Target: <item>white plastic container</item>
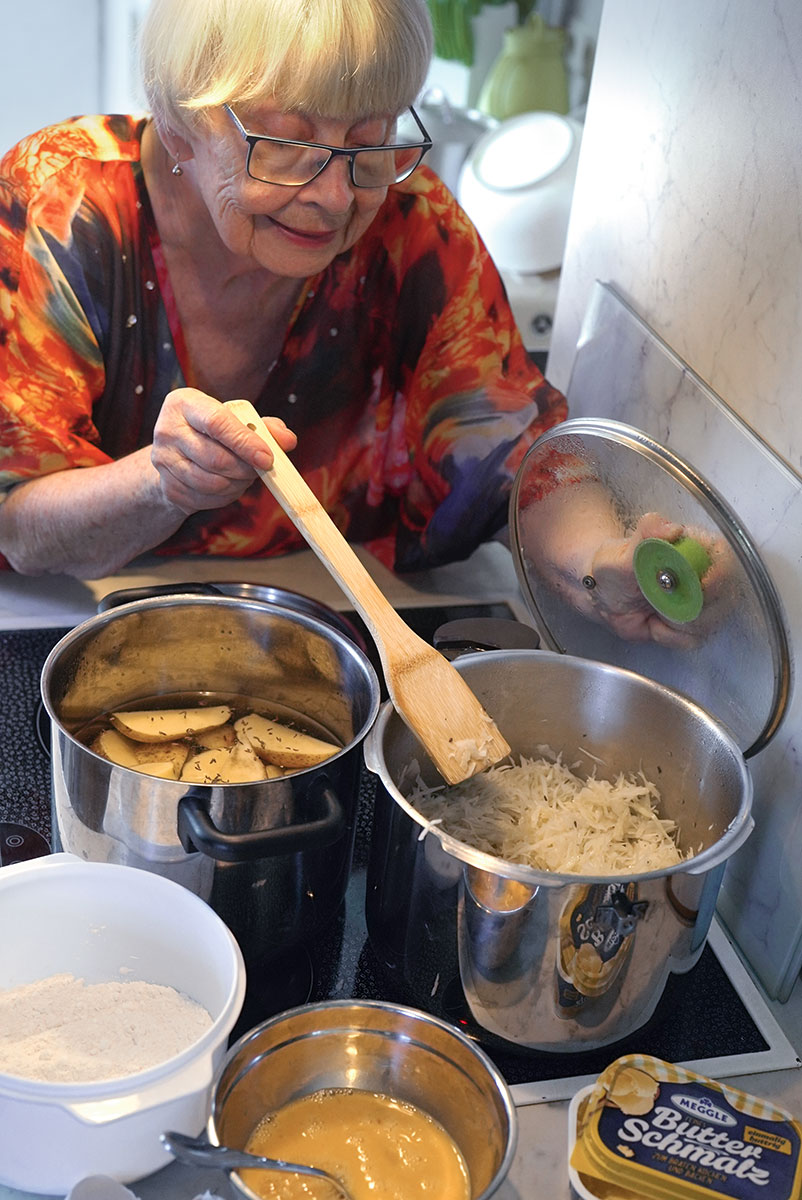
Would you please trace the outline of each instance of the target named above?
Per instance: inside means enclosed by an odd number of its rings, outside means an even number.
[[[576,1143],[578,1112],[583,1100],[593,1091],[593,1085],[588,1085],[577,1092],[573,1097],[569,1106],[568,1123],[568,1168],[569,1180],[573,1194],[581,1200],[599,1200],[598,1195],[585,1186],[579,1174],[571,1164],[571,1156]]]
[[[197,1135],[206,1123],[211,1086],[245,996],[245,970],[239,946],[225,925],[209,906],[181,885],[145,870],[113,864],[86,862],[64,853],[0,869],[0,989],[12,988],[60,973],[69,973],[90,983],[129,978],[173,987],[205,1007],[213,1019],[210,1028],[182,1052],[157,1066],[119,1079],[92,1083],[45,1083],[0,1073],[0,1183],[28,1192],[64,1196],[81,1178],[104,1174],[123,1183],[134,1182],[170,1163],[158,1135],[169,1129]]]

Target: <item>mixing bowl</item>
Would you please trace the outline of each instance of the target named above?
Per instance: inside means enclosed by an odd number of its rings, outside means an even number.
[[[127,1184],[170,1163],[159,1136],[166,1127],[195,1135],[203,1129],[208,1114],[211,1087],[244,998],[246,976],[240,949],[225,925],[207,904],[181,885],[141,869],[113,864],[86,862],[64,853],[5,867],[0,872],[0,928],[3,932],[0,960],[0,991],[65,973],[92,983],[129,979],[170,986],[205,1007],[212,1019],[211,1025],[179,1053],[157,1065],[120,1078],[94,1082],[46,1082],[0,1073],[0,1184],[32,1193],[64,1196],[80,1179],[102,1174]]]
[[[453,1026],[420,1011],[383,1002],[343,1000],[296,1007],[266,1021],[241,1038],[230,1051],[214,1086],[208,1129],[210,1142],[242,1149],[263,1116],[298,1098],[323,1089],[350,1088],[388,1095],[422,1109],[445,1129],[463,1155],[471,1179],[471,1200],[490,1200],[508,1175],[515,1149],[518,1128],[514,1106],[507,1084],[485,1053]],[[235,1173],[230,1178],[236,1193],[251,1198],[254,1194]]]

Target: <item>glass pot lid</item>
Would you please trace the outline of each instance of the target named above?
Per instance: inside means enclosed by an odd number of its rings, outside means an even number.
[[[608,419],[573,419],[549,430],[527,452],[515,480],[510,502],[511,549],[522,590],[544,642],[551,649],[629,669],[678,691],[698,704],[729,731],[747,757],[765,746],[780,724],[790,695],[790,654],[780,599],[750,537],[723,498],[692,467],[638,429]],[[614,537],[623,539],[646,514],[658,514],[674,525],[669,536],[640,538],[633,562],[639,592],[633,602],[643,618],[624,634],[614,630],[594,603],[593,549],[589,563],[577,546],[599,544],[615,530]],[[646,618],[658,614],[668,645],[644,639]],[[586,531],[595,522],[601,531],[598,544]]]

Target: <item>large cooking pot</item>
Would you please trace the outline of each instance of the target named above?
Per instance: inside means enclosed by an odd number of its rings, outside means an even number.
[[[274,955],[315,935],[336,915],[345,893],[354,843],[362,739],[379,711],[379,683],[371,664],[352,639],[323,619],[276,605],[226,596],[167,595],[141,599],[101,613],[69,632],[53,649],[42,668],[42,698],[52,724],[53,834],[57,846],[85,859],[137,866],[171,878],[207,900],[229,926],[243,949],[250,976]],[[287,777],[254,783],[191,786],[117,766],[87,748],[80,733],[98,715],[142,701],[200,694],[266,701],[280,713],[307,719],[343,748],[326,762]]]
[[[411,787],[411,765],[417,758],[426,784],[441,783],[420,746],[391,710],[384,707],[365,744],[365,763],[380,777],[368,877],[367,918],[371,942],[388,971],[409,1000],[441,1015],[474,1023],[478,1036],[540,1051],[576,1051],[611,1044],[643,1026],[654,1012],[670,972],[683,973],[695,964],[704,946],[727,862],[751,832],[752,785],[746,759],[767,744],[783,717],[790,692],[790,656],[780,600],[741,521],[696,470],[643,433],[621,423],[588,419],[571,420],[546,432],[527,450],[510,499],[510,539],[519,582],[547,650],[507,649],[465,656],[455,662],[518,754],[534,756],[541,744],[564,756],[565,763],[608,780],[642,771],[661,791],[661,811],[678,824],[680,847],[691,856],[670,869],[624,878],[549,874],[498,859],[462,844],[422,818],[405,797]],[[644,598],[685,630],[686,638],[661,644],[620,638],[583,605],[575,605],[549,550],[558,529],[570,532],[587,520],[587,490],[576,483],[585,479],[613,500],[623,527],[634,529],[642,514],[657,509],[713,547],[718,565],[697,621],[683,608],[697,578],[670,542],[655,545],[655,576],[644,575]],[[592,573],[579,584],[594,589]]]
[[[546,651],[518,650],[465,655],[454,663],[509,740],[513,754],[528,754],[542,744],[604,778],[640,771],[660,786],[662,812],[679,825],[681,846],[695,854],[681,865],[624,879],[553,874],[510,863],[474,849],[430,825],[406,799],[417,759],[424,782],[434,787],[443,783],[409,730],[389,707],[384,707],[364,744],[366,765],[379,777],[367,887],[366,916],[372,945],[387,971],[411,1002],[443,1015],[453,1015],[461,998],[479,1030],[506,1043],[547,1051],[580,1051],[612,1043],[644,1025],[656,1007],[670,972],[686,972],[697,960],[708,932],[726,862],[750,834],[752,788],[743,753],[725,730],[695,704],[669,688],[621,668]],[[592,979],[577,977],[584,943],[597,948],[588,957]]]

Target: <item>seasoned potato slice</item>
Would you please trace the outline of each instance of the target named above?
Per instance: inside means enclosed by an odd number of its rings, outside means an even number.
[[[192,735],[191,740],[193,747],[197,749],[211,749],[230,748],[238,741],[232,722],[205,731],[201,731]]]
[[[185,761],[189,753],[189,748],[184,742],[167,742],[163,743],[134,743],[138,769],[147,773],[155,773],[151,764],[167,764],[172,766],[172,777],[178,779]],[[168,772],[165,777],[171,777]]]
[[[149,743],[178,740],[223,725],[231,718],[232,713],[228,705],[165,710],[119,711],[111,714],[111,721],[117,730],[135,741]]]
[[[180,775],[182,781],[201,784],[250,782],[260,781],[267,778],[266,767],[253,751],[236,742],[233,747],[204,750],[187,758]]]
[[[178,779],[184,762],[188,753],[188,747],[182,743],[170,742],[157,744],[137,742],[112,729],[101,731],[91,744],[92,750],[118,765],[163,778]]]
[[[338,752],[342,748],[254,713],[238,719],[234,725],[238,738],[251,746],[258,756],[267,762],[282,767],[296,770],[319,764]]]
[[[136,755],[137,744],[113,729],[108,729],[102,731],[92,742],[90,748],[96,753],[117,765],[134,769],[139,765]]]
[[[171,780],[177,780],[180,775],[180,768],[174,759],[168,760],[147,760],[139,762],[136,768],[140,772],[148,775]]]

